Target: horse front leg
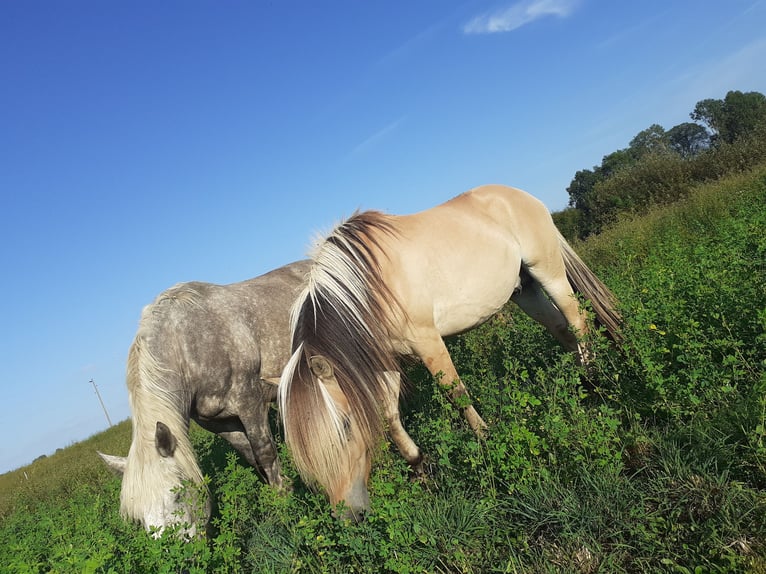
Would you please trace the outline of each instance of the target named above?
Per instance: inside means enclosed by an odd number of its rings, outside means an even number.
[[[280,490],[284,490],[285,486],[281,472],[281,467],[268,419],[269,403],[263,402],[240,410],[239,416],[257,462],[254,466],[260,469],[270,485]]]
[[[447,390],[449,398],[454,405],[461,410],[463,415],[470,427],[479,438],[483,438],[487,425],[472,405],[470,396],[467,389],[460,379],[444,342],[440,336],[437,334],[428,338],[418,340],[413,346],[414,350],[422,360],[429,371],[437,380],[441,387]]]
[[[387,371],[382,375],[389,392],[387,396],[384,412],[388,425],[388,432],[403,458],[407,461],[412,470],[414,475],[418,477],[423,475],[423,457],[420,449],[404,428],[402,423],[398,405],[401,385],[401,373],[394,371]]]

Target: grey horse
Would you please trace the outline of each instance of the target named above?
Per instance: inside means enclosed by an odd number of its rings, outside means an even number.
[[[202,486],[203,478],[188,436],[189,420],[193,419],[202,427],[225,438],[275,487],[283,488],[280,465],[269,424],[269,405],[276,399],[276,385],[290,354],[290,307],[303,287],[310,265],[310,261],[299,261],[246,281],[225,285],[196,282],[181,283],[160,294],[153,303],[144,308],[137,333],[129,352],[126,377],[132,418],[132,442],[127,458],[99,453],[111,469],[122,475],[120,513],[127,519],[137,521],[157,536],[169,525],[180,524],[185,535],[192,536],[209,520],[210,508],[209,496],[201,506],[181,497],[178,489],[185,480]]]

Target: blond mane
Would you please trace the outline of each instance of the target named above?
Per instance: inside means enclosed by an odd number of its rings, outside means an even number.
[[[357,436],[369,450],[373,450],[384,436],[381,409],[388,391],[380,376],[384,371],[398,371],[398,358],[390,344],[388,320],[390,309],[399,306],[381,278],[378,258],[380,234],[394,233],[389,216],[369,211],[355,214],[337,227],[317,245],[312,254],[313,262],[306,287],[296,301],[291,312],[293,354],[281,377],[278,398],[286,440],[299,471],[311,483],[331,484],[342,474],[337,470],[347,464],[346,434],[348,421],[320,380],[312,374],[309,362],[312,357],[322,356],[332,365],[335,379],[347,401]]]
[[[132,520],[140,520],[142,510],[157,500],[163,493],[153,485],[164,485],[189,480],[197,484],[202,484],[203,478],[188,436],[188,422],[184,416],[184,406],[188,401],[177,392],[169,390],[168,377],[181,375],[163,367],[150,351],[145,338],[151,335],[151,324],[161,315],[163,306],[169,304],[194,304],[196,293],[187,288],[169,290],[170,296],[164,296],[143,310],[138,332],[130,349],[127,364],[127,383],[132,419],[132,440],[123,480],[120,511],[123,516]],[[159,420],[170,429],[177,441],[174,457],[174,465],[163,464],[155,446],[156,425]]]

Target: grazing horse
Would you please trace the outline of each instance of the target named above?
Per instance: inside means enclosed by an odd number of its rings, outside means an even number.
[[[415,214],[399,216],[370,211],[353,214],[314,247],[308,281],[292,310],[292,355],[279,383],[278,399],[286,440],[298,469],[306,481],[325,490],[332,505],[344,501],[347,516],[358,520],[369,507],[367,487],[372,453],[386,428],[380,411],[390,420],[390,406],[396,404],[398,359],[400,355],[417,355],[442,385],[478,436],[487,427],[472,405],[442,338],[470,330],[492,317],[510,298],[585,363],[590,358],[581,338],[586,331],[586,318],[573,291],[589,298],[597,320],[616,341],[620,321],[611,292],[582,262],[558,231],[543,203],[518,189],[495,185],[475,188],[443,204]],[[421,456],[409,437],[400,436],[397,445],[410,464],[418,465]]]
[[[202,486],[203,479],[188,436],[190,417],[204,428],[225,438],[276,488],[284,486],[268,420],[269,404],[276,399],[276,384],[290,355],[289,309],[303,287],[310,265],[310,261],[299,261],[247,281],[226,285],[192,282],[178,284],[159,295],[153,303],[144,308],[137,333],[129,352],[127,367],[127,383],[132,419],[132,442],[127,458],[99,453],[111,469],[123,475],[119,508],[123,517],[142,523],[146,529],[158,533],[171,524],[187,525],[186,535],[193,535],[209,518],[209,500],[203,500],[205,517],[199,515],[198,503],[180,498],[179,488],[184,480]]]

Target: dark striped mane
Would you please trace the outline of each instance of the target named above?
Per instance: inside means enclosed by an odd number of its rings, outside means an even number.
[[[389,327],[391,313],[402,312],[382,278],[378,256],[381,251],[380,238],[395,231],[392,218],[379,212],[369,211],[355,214],[335,228],[325,239],[318,242],[312,255],[313,264],[305,288],[292,308],[292,357],[284,371],[279,387],[279,401],[286,439],[301,475],[327,485],[339,474],[337,469],[345,463],[347,420],[311,372],[309,358],[323,356],[332,367],[337,382],[348,402],[356,436],[371,450],[378,445],[383,433],[381,407],[387,391],[381,375],[385,371],[398,370],[398,359],[391,346]]]

